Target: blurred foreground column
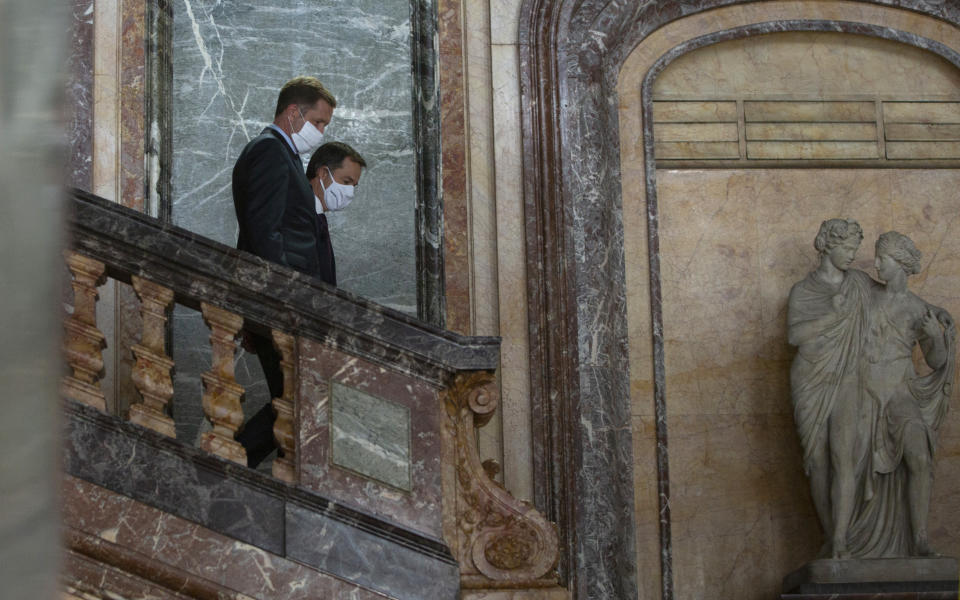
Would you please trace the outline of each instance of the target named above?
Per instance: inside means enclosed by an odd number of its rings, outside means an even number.
[[[61,246],[63,146],[64,130],[61,102],[65,59],[64,39],[69,39],[64,3],[53,0],[0,0],[0,213],[0,507],[0,599],[46,599],[56,597],[60,550],[57,500],[59,452],[57,384],[60,376],[59,346],[61,323],[59,311],[62,265]]]

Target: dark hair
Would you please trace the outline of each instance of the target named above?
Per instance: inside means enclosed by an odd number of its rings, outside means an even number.
[[[287,82],[282,88],[278,98],[275,117],[279,116],[290,104],[296,104],[302,110],[306,107],[311,107],[316,104],[318,100],[323,100],[333,108],[337,106],[336,99],[317,78],[309,76],[299,76]]]
[[[343,162],[346,158],[350,158],[361,167],[367,167],[366,163],[362,156],[350,146],[344,143],[335,141],[323,144],[314,152],[309,161],[306,171],[306,175],[308,179],[313,179],[321,167],[327,167],[332,171],[341,167]]]

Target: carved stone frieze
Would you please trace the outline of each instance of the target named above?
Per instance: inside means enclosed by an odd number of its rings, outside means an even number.
[[[296,482],[296,436],[294,427],[296,390],[296,378],[295,367],[296,363],[295,350],[296,346],[294,336],[273,329],[272,336],[274,344],[281,356],[280,364],[283,374],[283,397],[272,399],[272,405],[276,412],[276,418],[273,431],[276,442],[283,455],[275,459],[272,466],[272,473],[274,477],[292,483]]]
[[[129,416],[130,421],[171,437],[176,437],[174,421],[167,415],[166,407],[173,394],[173,385],[171,375],[174,362],[165,352],[165,325],[174,297],[173,290],[132,275],[133,287],[141,301],[140,311],[143,324],[141,342],[132,346],[132,351],[137,360],[132,372],[132,378],[144,401],[131,406]]]
[[[476,441],[476,429],[489,421],[499,403],[493,373],[482,371],[458,374],[446,392],[446,406],[456,445],[458,553],[463,588],[544,587],[556,585],[557,576],[555,571],[559,549],[556,525],[547,521],[532,505],[516,498],[491,478],[479,457]]]
[[[234,365],[234,357],[236,350],[236,338],[243,324],[243,317],[212,305],[202,302],[201,307],[204,320],[211,329],[212,361],[212,369],[202,375],[204,390],[202,404],[205,416],[211,422],[213,429],[202,434],[200,446],[206,451],[241,464],[246,465],[246,453],[241,444],[234,440],[234,436],[242,423],[244,417],[241,405],[244,388],[235,380]]]
[[[64,256],[73,278],[72,285],[74,293],[74,311],[64,321],[65,334],[63,348],[66,361],[72,373],[64,376],[61,383],[61,395],[89,405],[102,410],[106,409],[105,398],[100,385],[104,367],[102,349],[106,347],[105,335],[97,328],[96,317],[97,287],[105,282],[105,264],[71,251],[65,251]]]

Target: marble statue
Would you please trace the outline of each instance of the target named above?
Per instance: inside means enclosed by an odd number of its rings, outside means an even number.
[[[842,554],[852,512],[858,471],[863,467],[856,458],[864,456],[862,439],[858,440],[861,380],[859,366],[867,318],[866,311],[873,283],[866,273],[850,268],[863,236],[858,222],[842,219],[832,219],[822,223],[814,244],[820,256],[819,266],[791,289],[788,305],[788,341],[799,348],[791,368],[791,384],[795,419],[804,452],[804,467],[809,478],[815,509],[827,535],[827,542],[821,554]]]
[[[799,349],[790,370],[795,417],[815,507],[827,537],[820,556],[838,558],[883,558],[933,555],[927,540],[927,521],[936,433],[948,407],[954,370],[956,332],[952,317],[943,309],[927,303],[906,289],[907,276],[919,272],[921,254],[909,238],[894,231],[882,234],[876,244],[877,283],[862,271],[850,268],[863,235],[856,221],[834,218],[823,223],[814,244],[820,255],[820,265],[791,289],[788,307],[788,340]],[[917,345],[928,368],[918,374],[912,356]]]

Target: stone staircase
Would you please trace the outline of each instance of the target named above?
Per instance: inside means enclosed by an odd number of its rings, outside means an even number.
[[[63,506],[67,553],[63,584],[66,598],[376,598],[417,599],[567,597],[556,582],[557,530],[531,506],[514,498],[493,480],[476,453],[476,428],[488,422],[499,402],[494,374],[499,362],[499,339],[462,336],[435,328],[292,271],[74,189],[69,197],[72,245],[64,254],[73,279],[73,307],[64,317],[64,351],[70,372],[63,377]],[[243,422],[244,389],[233,373],[238,336],[243,329],[272,338],[283,359],[284,395],[271,400],[277,416],[273,435],[283,452],[268,474],[247,468],[244,449],[233,439]],[[167,317],[175,303],[200,311],[210,329],[211,363],[203,375],[202,409],[208,424],[198,446],[176,438],[176,424],[170,410],[175,363],[168,353]],[[105,336],[97,325],[98,288],[108,277],[132,286],[138,299],[141,333],[120,351],[136,358],[130,377],[139,397],[125,414],[108,414],[103,389]]]

